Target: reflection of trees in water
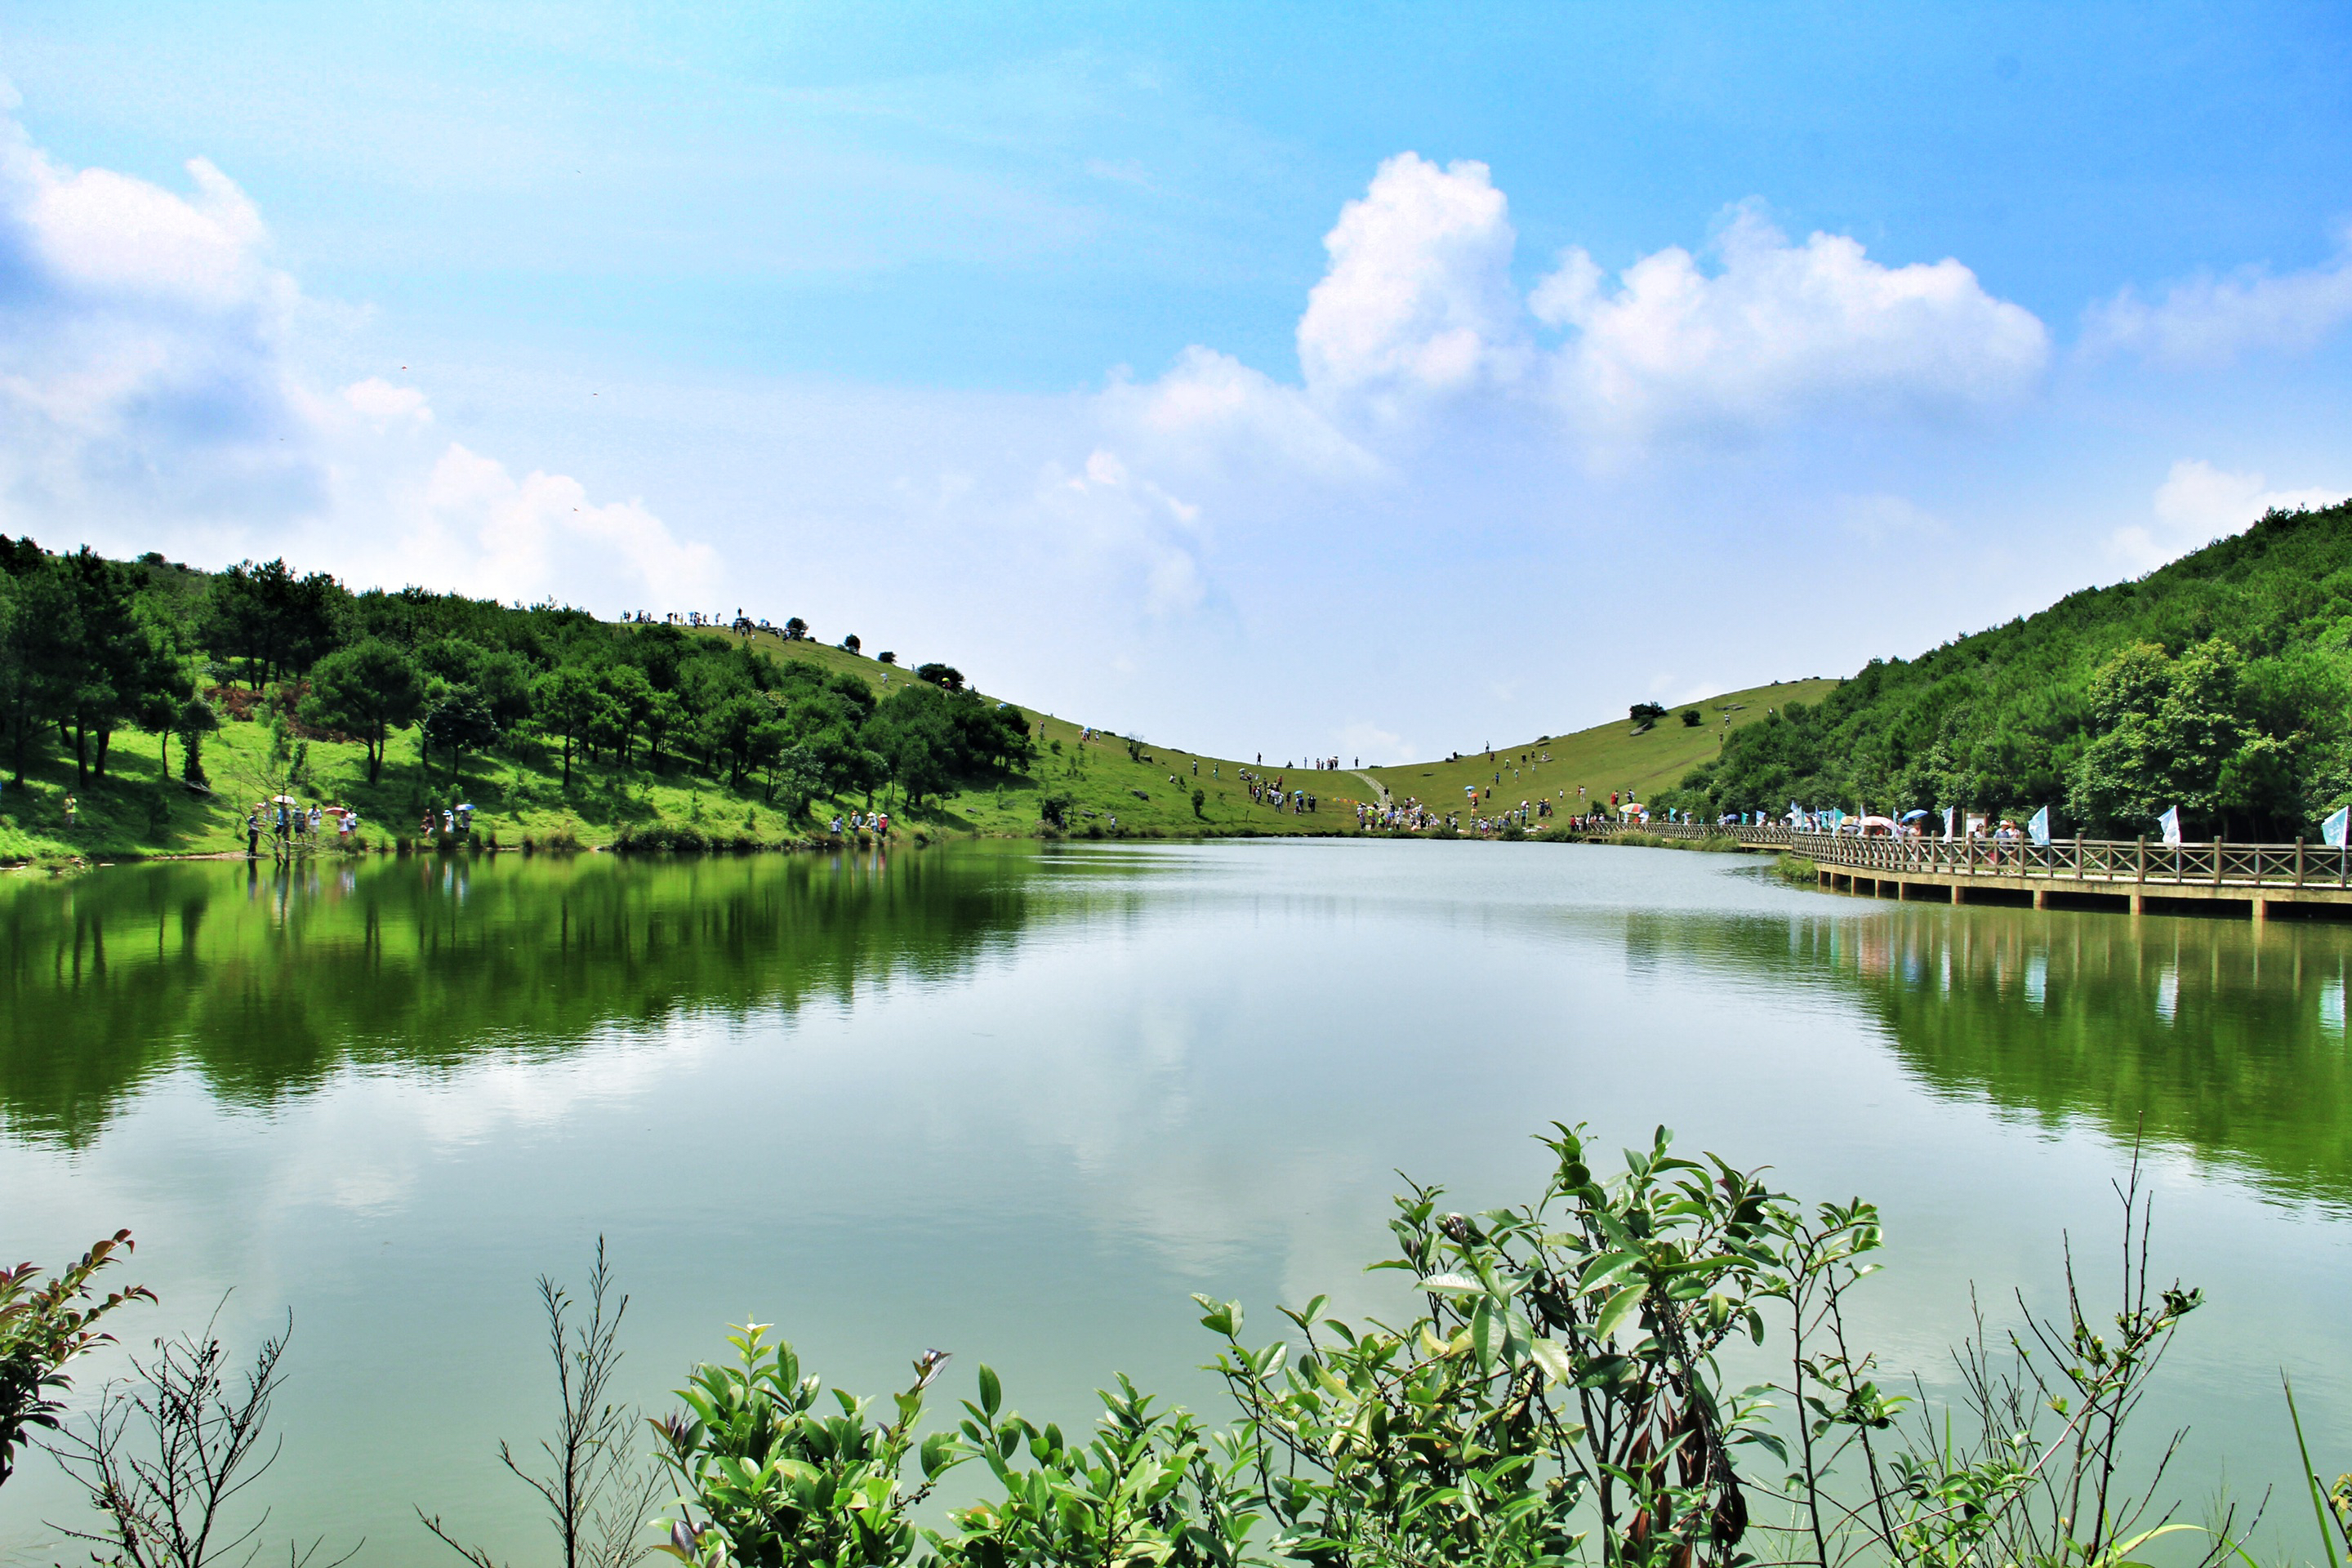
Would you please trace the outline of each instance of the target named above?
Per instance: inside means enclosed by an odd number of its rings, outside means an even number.
[[[1931,1093],[1986,1100],[2001,1110],[2051,1122],[2089,1117],[2117,1141],[2129,1142],[2143,1119],[2149,1137],[2240,1170],[2260,1184],[2294,1198],[2352,1203],[2352,1061],[2344,1027],[2352,927],[2280,921],[2258,936],[2250,922],[2194,919],[2129,920],[2102,913],[1882,906],[1809,919],[1621,916],[1628,968],[1654,980],[1704,974],[1710,983],[1760,982],[1781,999],[1810,977],[1865,999],[1885,1024],[1897,1055]]]
[[[425,858],[275,868],[207,862],[117,869],[63,883],[24,884],[0,896],[0,1109],[11,1134],[84,1146],[145,1079],[192,1065],[223,1100],[257,1107],[315,1085],[347,1064],[451,1068],[491,1049],[561,1054],[600,1027],[650,1025],[686,1011],[793,1010],[812,999],[843,1000],[887,977],[948,978],[1010,943],[1027,918],[1029,857],[960,850],[841,861],[802,856],[628,863],[609,858],[479,861]]]
[[[2125,1142],[2142,1122],[2149,1137],[2242,1170],[2259,1184],[2298,1198],[2352,1199],[2352,1074],[2342,1027],[2344,986],[2352,931],[2321,925],[2275,925],[2259,936],[2250,924],[2203,920],[2129,921],[2105,914],[1983,910],[1963,916],[1908,910],[1850,926],[1842,963],[1887,1022],[1899,1055],[1936,1090],[1989,1098],[1995,1105],[2047,1121],[2085,1115]]]

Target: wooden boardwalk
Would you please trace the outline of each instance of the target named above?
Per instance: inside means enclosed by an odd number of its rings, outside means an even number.
[[[2207,842],[2169,845],[2141,840],[2064,839],[2039,847],[2024,840],[1877,837],[1804,832],[1783,827],[1722,827],[1669,824],[1628,830],[1676,838],[1729,837],[1750,848],[1785,850],[1812,861],[1822,886],[1908,900],[1928,897],[1953,903],[1970,901],[2030,902],[2032,907],[2121,907],[2137,914],[2148,908],[2235,905],[2259,921],[2283,908],[2352,911],[2352,850],[2312,845]]]

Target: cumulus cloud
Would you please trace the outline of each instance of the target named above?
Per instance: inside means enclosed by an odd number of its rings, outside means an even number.
[[[1444,168],[1408,151],[1381,163],[1363,197],[1348,203],[1325,240],[1328,269],[1312,289],[1296,334],[1306,386],[1323,404],[1356,399],[1380,416],[1394,418],[1425,399],[1515,381],[1526,363],[1519,305],[1508,274],[1516,239],[1505,202],[1484,163],[1461,160]]]
[[[2223,365],[2252,351],[2294,352],[2308,351],[2352,317],[2352,231],[2336,256],[2319,267],[2275,277],[2256,267],[2224,277],[2201,276],[2173,283],[2152,303],[2128,287],[2086,311],[2083,349],[2093,355],[2127,350],[2170,367]]]
[[[1158,617],[1196,610],[1206,596],[1207,585],[1198,553],[1201,511],[1147,479],[1135,475],[1115,452],[1097,448],[1075,473],[1050,463],[1040,475],[1036,499],[1046,514],[1061,522],[1064,542],[1099,567],[1130,577],[1146,614]]]
[[[2352,486],[2319,486],[2291,489],[2271,489],[2263,473],[2230,473],[2202,460],[2176,461],[2154,494],[2151,522],[2119,529],[2109,537],[2109,553],[2137,573],[2148,570],[2251,525],[2270,510],[2332,506],[2352,495]]]
[[[301,371],[303,298],[296,280],[269,260],[268,226],[251,199],[211,162],[191,159],[181,192],[105,169],[68,169],[37,146],[11,114],[15,98],[0,86],[0,531],[116,550],[162,546],[194,560],[283,552],[368,584],[409,582],[506,598],[568,597],[606,609],[695,602],[717,586],[717,562],[707,546],[682,543],[639,501],[595,503],[574,479],[537,471],[518,481],[496,459],[425,439],[434,416],[425,390],[369,376],[329,395]]]
[[[1289,458],[1302,472],[1358,477],[1386,471],[1370,453],[1428,430],[1451,408],[1515,405],[1546,412],[1552,430],[1589,458],[1610,463],[1633,457],[1660,438],[1702,436],[1738,440],[1829,414],[1873,418],[1976,416],[2013,404],[2036,386],[2049,359],[2049,333],[2031,311],[1991,295],[1957,258],[1889,268],[1848,237],[1820,233],[1793,244],[1751,204],[1735,208],[1705,258],[1672,246],[1640,258],[1612,279],[1582,248],[1570,248],[1522,302],[1509,277],[1516,239],[1505,197],[1482,163],[1438,164],[1408,152],[1385,162],[1326,237],[1328,268],[1311,291],[1297,330],[1301,382],[1289,385],[1206,347],[1192,346],[1162,378],[1141,385],[1118,379],[1104,396],[1114,426],[1194,454],[1250,452]],[[1530,336],[1535,322],[1561,334],[1550,347]]]
[[[1368,476],[1380,470],[1380,462],[1317,408],[1302,388],[1278,383],[1229,355],[1195,345],[1185,350],[1167,374],[1147,384],[1117,376],[1102,396],[1098,409],[1108,427],[1132,445],[1171,458],[1205,458],[1223,463],[1255,463],[1331,479]]]
[[[183,194],[105,170],[68,170],[47,156],[13,119],[0,114],[0,501],[11,511],[120,508],[146,512],[179,505],[215,514],[289,515],[316,502],[324,489],[322,468],[291,440],[307,428],[306,397],[285,366],[285,340],[297,292],[289,278],[266,262],[264,226],[252,204],[227,176],[201,158],[186,164],[191,187]]]
[[[698,605],[719,589],[718,560],[708,545],[681,543],[638,501],[595,503],[574,478],[535,471],[517,481],[502,464],[453,442],[436,462],[425,489],[425,506],[404,548],[411,580],[431,581],[430,573],[460,574],[456,585],[486,595],[511,594],[513,585],[554,581],[560,574],[608,612],[631,595],[650,595],[658,605]]]
[[[1978,412],[2011,404],[2033,387],[2048,359],[2048,333],[2030,311],[1988,294],[1970,269],[1954,258],[1891,268],[1872,260],[1853,237],[1817,232],[1795,245],[1750,205],[1737,210],[1714,247],[1718,265],[1711,271],[1679,246],[1661,249],[1623,270],[1613,291],[1588,254],[1572,248],[1530,298],[1538,319],[1574,333],[1552,358],[1555,393],[1570,424],[1590,443],[1603,445],[1685,431],[1753,432],[1832,410],[1901,410],[1929,415]]]

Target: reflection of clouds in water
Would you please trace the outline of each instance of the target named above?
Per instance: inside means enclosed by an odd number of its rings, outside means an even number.
[[[316,1194],[349,1214],[380,1214],[407,1202],[420,1173],[467,1147],[558,1128],[587,1110],[632,1103],[660,1080],[694,1072],[714,1042],[713,1020],[672,1016],[647,1026],[605,1029],[561,1057],[515,1051],[479,1056],[428,1079],[401,1070],[348,1068],[322,1089],[313,1115],[284,1119],[283,1134],[273,1142],[280,1166],[276,1183],[291,1194]]]

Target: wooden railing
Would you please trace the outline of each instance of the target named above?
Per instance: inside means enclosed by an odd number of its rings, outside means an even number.
[[[2022,839],[1871,837],[1798,831],[1782,826],[1733,827],[1667,824],[1618,829],[1680,838],[1726,837],[1754,846],[1785,847],[1822,866],[1866,873],[1976,876],[2116,883],[2297,888],[2352,889],[2352,850],[2298,842],[2286,844],[2203,842],[2170,845],[2145,840],[2060,839],[2040,847]]]

